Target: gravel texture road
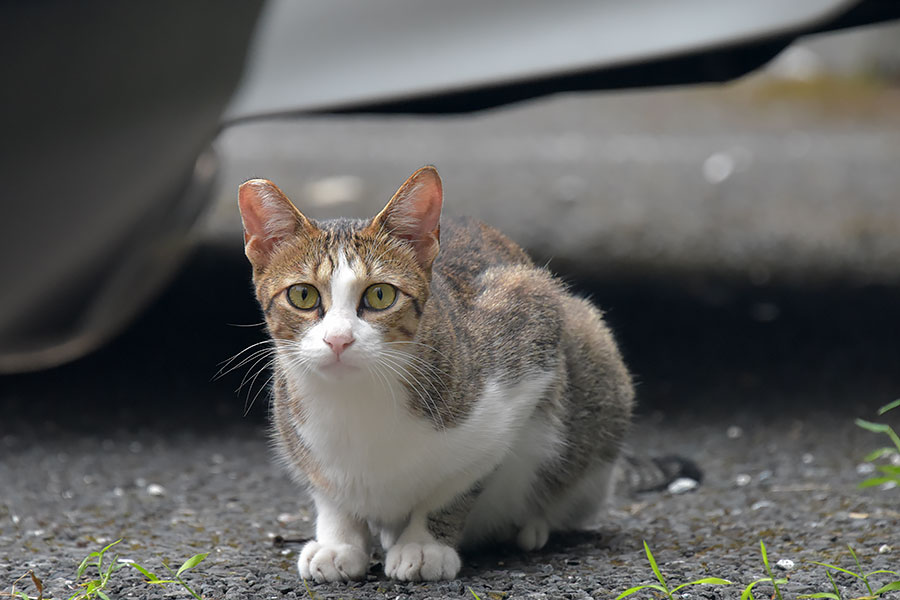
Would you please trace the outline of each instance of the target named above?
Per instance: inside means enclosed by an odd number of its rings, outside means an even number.
[[[682,494],[617,495],[608,515],[588,531],[554,536],[545,550],[528,555],[506,547],[470,554],[457,582],[401,584],[385,579],[376,555],[367,581],[345,585],[314,585],[310,590],[320,598],[463,598],[472,590],[481,598],[613,598],[628,587],[654,581],[640,542],[647,540],[670,584],[713,576],[735,581],[733,586],[688,588],[686,598],[738,598],[741,586],[765,576],[758,543],[765,540],[771,562],[789,558],[795,566],[778,574],[787,577],[786,597],[831,590],[824,570],[811,560],[853,567],[847,545],[853,546],[866,570],[900,568],[900,488],[859,490],[861,456],[888,441],[853,425],[854,417],[873,417],[875,408],[900,394],[900,289],[879,287],[802,290],[780,287],[698,289],[607,281],[582,284],[607,312],[636,378],[642,408],[630,443],[639,453],[677,453],[695,459],[707,475],[698,489]],[[275,544],[276,538],[297,539],[310,536],[313,516],[308,500],[273,462],[265,430],[266,399],[262,393],[244,415],[248,392],[234,393],[243,372],[210,382],[218,363],[262,336],[258,328],[225,326],[256,322],[239,248],[204,248],[153,310],[111,346],[79,362],[47,372],[0,379],[0,591],[9,592],[15,580],[32,569],[56,599],[74,594],[76,568],[84,555],[120,538],[117,554],[158,572],[202,551],[211,555],[184,578],[205,598],[300,598],[308,595],[295,570],[299,543]],[[112,575],[109,598],[188,597],[182,590],[149,586],[135,570],[125,568]],[[861,596],[865,590],[848,575],[835,576],[846,597]],[[27,578],[16,588],[37,594]],[[771,596],[771,588],[761,583],[758,597]]]

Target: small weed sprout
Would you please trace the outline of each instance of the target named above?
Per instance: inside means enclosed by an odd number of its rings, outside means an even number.
[[[109,544],[99,551],[92,552],[83,559],[76,572],[76,579],[80,579],[88,567],[92,566],[96,568],[99,579],[94,579],[79,585],[84,589],[71,596],[68,600],[85,600],[98,597],[104,600],[110,600],[104,591],[112,574],[126,565],[118,562],[118,555],[114,555],[108,565],[104,567],[103,560],[106,552],[123,540],[121,538]]]
[[[123,540],[119,539],[100,550],[89,554],[83,559],[76,572],[76,579],[80,579],[89,567],[97,567],[98,578],[79,584],[80,590],[66,600],[90,600],[96,598],[103,600],[111,600],[105,591],[114,572],[126,567],[133,567],[147,578],[147,583],[159,585],[172,584],[178,584],[197,600],[204,600],[180,577],[187,571],[195,567],[207,557],[209,553],[197,554],[186,560],[175,572],[165,563],[162,564],[170,573],[172,579],[161,579],[134,561],[124,559],[120,560],[115,554],[108,564],[104,565],[104,556],[111,548]],[[23,600],[52,600],[44,597],[44,589],[42,581],[31,570],[15,581],[10,594],[0,593],[0,596],[9,596]],[[15,589],[18,582],[29,576],[38,592],[38,596],[30,596],[23,592]]]
[[[888,435],[895,447],[882,447],[868,454],[863,460],[870,463],[880,458],[889,458],[894,460],[900,456],[900,435],[889,425],[882,423],[876,423],[856,418],[856,425],[874,433],[882,433]],[[865,480],[859,484],[860,489],[889,483],[900,484],[900,464],[887,464],[885,465],[876,465],[876,469],[882,473],[878,476],[874,477]],[[880,416],[900,406],[900,398],[878,409],[877,414]]]
[[[760,547],[764,565],[768,577],[755,580],[746,586],[741,595],[741,600],[755,600],[752,591],[755,586],[760,583],[771,583],[774,589],[775,595],[779,600],[783,600],[779,586],[779,584],[787,584],[787,578],[776,579],[773,574],[770,567],[764,542],[760,539]]]
[[[662,574],[659,569],[646,541],[643,541],[644,549],[652,570],[660,584],[646,584],[633,587],[626,590],[617,596],[616,600],[620,600],[637,592],[647,589],[654,590],[665,593],[670,600],[674,600],[673,594],[688,586],[704,584],[709,585],[731,585],[732,582],[724,579],[711,577],[700,579],[695,581],[682,584],[670,590]]]
[[[895,576],[900,576],[898,572],[884,569],[872,571],[867,573],[863,571],[861,564],[855,552],[852,547],[848,545],[849,552],[853,558],[859,572],[854,572],[847,569],[830,564],[812,561],[815,564],[826,568],[826,573],[834,589],[834,593],[827,592],[815,594],[800,596],[800,598],[828,598],[832,600],[843,600],[831,574],[831,569],[850,575],[862,581],[866,588],[869,598],[877,598],[890,591],[896,591],[900,590],[900,580],[894,581],[883,586],[874,591],[869,580],[870,576],[878,574],[889,574]]]
[[[81,579],[88,567],[96,567],[98,578],[79,584],[80,590],[68,598],[68,600],[89,600],[95,598],[103,600],[110,600],[105,590],[113,573],[124,567],[125,564],[118,562],[118,555],[114,555],[107,565],[104,565],[104,557],[111,548],[123,540],[119,539],[107,545],[99,551],[92,552],[83,559],[76,572],[76,579]],[[14,584],[10,595],[21,600],[44,600],[44,589],[42,581],[35,575],[33,571],[29,571],[25,576],[19,578]],[[15,590],[15,584],[26,576],[30,577],[38,592],[38,596],[32,597],[23,592]]]
[[[162,579],[135,562],[125,563],[138,571],[147,578],[147,583],[155,585],[177,584],[184,588],[187,592],[197,600],[203,600],[200,595],[193,590],[180,576],[187,571],[195,567],[207,557],[209,553],[201,553],[188,558],[175,572],[163,561],[164,568],[168,571],[172,579]]]

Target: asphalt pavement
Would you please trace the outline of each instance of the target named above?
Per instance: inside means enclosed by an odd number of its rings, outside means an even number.
[[[675,453],[695,459],[706,475],[700,487],[684,494],[618,495],[608,515],[586,532],[554,536],[546,549],[531,555],[500,547],[467,556],[458,582],[405,585],[385,579],[376,555],[367,581],[348,585],[317,585],[311,591],[323,598],[391,598],[466,597],[473,590],[482,598],[612,598],[631,586],[654,581],[641,546],[646,539],[670,583],[715,576],[732,580],[736,585],[690,590],[700,598],[737,598],[739,587],[765,575],[758,542],[765,541],[771,561],[793,560],[786,589],[788,597],[830,590],[824,570],[810,560],[853,567],[847,544],[854,548],[867,571],[900,566],[900,489],[856,489],[866,475],[862,456],[888,441],[853,425],[854,417],[874,418],[874,410],[899,394],[897,333],[900,329],[900,289],[880,287],[799,290],[781,287],[706,290],[703,295],[666,286],[605,281],[580,288],[605,308],[636,378],[641,409],[629,442],[636,452],[654,455]],[[248,271],[238,249],[207,247],[197,254],[170,290],[140,322],[109,347],[74,364],[41,373],[5,378],[0,386],[4,417],[0,431],[0,580],[6,592],[18,578],[33,570],[56,599],[76,593],[76,568],[84,556],[119,538],[118,554],[161,575],[163,562],[176,566],[193,554],[209,552],[209,557],[184,577],[204,598],[300,598],[308,594],[294,567],[301,540],[312,534],[313,514],[309,500],[274,462],[266,431],[267,399],[262,378],[238,391],[244,369],[212,382],[220,362],[262,337],[246,280]],[[111,575],[110,598],[188,597],[182,590],[147,585],[136,571],[127,567]],[[863,589],[850,577],[836,578],[845,594],[862,595]],[[37,595],[26,577],[16,587]]]

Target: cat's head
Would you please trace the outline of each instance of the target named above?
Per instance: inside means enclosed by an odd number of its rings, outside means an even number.
[[[414,338],[429,295],[432,265],[438,254],[442,188],[438,172],[431,166],[417,170],[402,186],[379,214],[370,220],[339,220],[316,222],[305,217],[278,188],[268,180],[254,179],[240,185],[239,204],[244,230],[245,252],[253,267],[253,282],[271,335],[292,369],[329,378],[342,378],[366,372],[368,366],[386,353],[403,351],[404,344]]]

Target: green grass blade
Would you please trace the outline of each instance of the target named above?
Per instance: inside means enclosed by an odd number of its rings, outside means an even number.
[[[862,460],[865,462],[870,462],[874,461],[883,456],[887,455],[891,455],[897,452],[894,448],[888,447],[883,447],[876,450],[865,456]]]
[[[766,549],[763,541],[761,539],[760,542],[761,552],[766,571],[769,576],[769,579],[773,586],[775,592],[775,596],[780,600],[784,600],[779,587],[779,583],[786,583],[786,579],[776,579],[772,573],[768,560]]]
[[[876,423],[857,418],[855,421],[856,425],[862,428],[875,433],[886,433],[891,429],[887,424]]]
[[[205,553],[197,554],[186,560],[176,572],[176,577],[181,575],[185,571],[194,567],[204,560],[208,556],[209,552]]]
[[[103,579],[108,580],[109,578],[116,569],[117,559],[118,561],[118,555],[115,555],[103,574]]]
[[[864,575],[866,576],[866,577],[877,574],[891,574],[896,576],[900,575],[898,572],[892,570],[882,569],[883,570],[878,570],[870,572]]]
[[[109,549],[122,541],[122,537],[104,547],[99,553],[100,557],[101,556]]]
[[[99,590],[97,590],[96,593],[102,600],[110,600],[110,599],[103,591]]]
[[[89,563],[88,562],[92,556],[88,555],[83,559],[76,572],[76,579],[80,579],[84,573]],[[96,554],[95,552],[91,554]]]
[[[842,600],[840,594],[839,588],[833,578],[830,571],[826,569],[826,574],[831,584],[835,594],[837,596],[838,600]]]
[[[879,408],[877,412],[878,415],[882,415],[891,410],[895,408],[900,407],[900,398],[899,398]]]
[[[770,567],[768,561],[766,548],[763,541],[760,539],[760,545],[762,557],[765,568],[767,572],[771,577]]]
[[[857,576],[863,581],[870,595],[875,595],[868,581],[867,576],[863,572],[863,570],[859,560],[855,552],[852,547],[848,543],[848,548],[861,574]]]
[[[875,595],[880,596],[889,591],[900,591],[900,581],[894,581],[878,589],[875,593]]]
[[[667,594],[667,590],[661,586],[657,584],[646,584],[644,585],[636,586],[628,589],[621,593],[615,600],[620,600],[639,591],[646,589],[653,589]]]
[[[147,569],[137,563],[131,562],[129,565],[138,571],[147,578],[149,583],[153,583],[159,581],[158,577]]]
[[[470,592],[476,599],[477,600],[481,600],[471,587],[468,588]]]
[[[645,552],[652,569],[657,578],[663,587],[666,594],[668,595],[669,593],[667,584],[661,573],[646,541],[644,540],[643,544],[644,546]]]
[[[741,600],[755,600],[752,591],[753,587],[758,584],[764,582],[771,580],[768,578],[763,578],[752,582],[746,586],[741,595]]]
[[[819,593],[799,595],[798,598],[803,599],[826,598],[833,600],[841,600],[839,596],[829,592],[823,592]]]
[[[180,585],[192,596],[197,600],[203,600],[184,580],[179,577],[178,576],[177,580]]]
[[[860,489],[863,489],[878,486],[890,482],[894,481],[894,478],[885,476],[886,477],[881,477],[871,478],[861,482],[856,486]]]
[[[813,561],[810,561],[814,564],[839,571],[850,575],[858,579],[862,579],[862,575],[840,567],[830,564]]]
[[[685,583],[678,586],[671,590],[673,594],[685,587],[695,585],[730,585],[733,583],[722,578],[708,577],[710,578],[705,578],[691,582]]]
[[[311,600],[317,600],[317,596],[314,593],[310,588],[308,583],[306,579],[301,578],[302,581],[306,590],[307,594]]]

